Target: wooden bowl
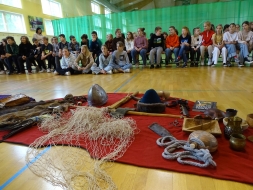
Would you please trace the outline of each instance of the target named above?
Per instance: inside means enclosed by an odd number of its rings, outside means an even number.
[[[241,126],[242,130],[246,130],[248,127],[249,126],[246,120],[242,120]],[[228,120],[228,118],[226,117],[224,118],[223,119],[223,123],[226,127],[227,126]]]
[[[251,128],[252,126],[253,128],[253,114],[248,114],[246,120]]]

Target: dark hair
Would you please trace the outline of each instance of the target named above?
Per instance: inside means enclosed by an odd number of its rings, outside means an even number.
[[[5,44],[7,44],[7,40],[8,39],[4,38],[1,40],[5,42]]]
[[[6,40],[11,39],[9,40],[16,41],[13,39],[15,38],[11,36],[7,36],[6,39]]]
[[[38,32],[40,29],[42,34],[42,29],[39,27],[36,28],[36,32],[38,35]]]
[[[152,37],[154,33],[150,33],[150,39]]]
[[[122,32],[121,36],[124,40],[125,38],[125,34],[123,33]]]
[[[231,26],[236,26],[235,23],[230,23],[229,27],[230,26],[233,25]]]
[[[96,31],[92,31],[91,35],[92,34],[93,34],[97,35],[97,32]]]
[[[126,32],[130,34],[130,40],[133,40],[134,39],[133,34],[133,33],[129,31],[130,32]]]
[[[175,29],[176,34],[178,35],[178,31],[179,30]]]
[[[223,28],[223,33],[228,27],[229,29],[229,25],[227,24],[225,24]]]
[[[30,43],[29,38],[26,36],[21,36],[20,38],[20,42],[22,38],[25,38],[26,39],[26,43]]]
[[[32,38],[32,42],[34,43],[35,41],[39,41],[35,38]]]
[[[81,37],[81,39],[88,39],[88,38],[87,34],[83,34]]]
[[[215,28],[214,24],[211,24],[211,30],[215,31]]]
[[[41,39],[46,40],[48,41],[48,37],[45,36]]]
[[[65,38],[65,35],[64,34],[60,34],[59,37],[61,37]]]
[[[71,34],[69,38],[70,40],[70,41],[74,38],[76,37],[72,35]]]
[[[143,32],[145,31],[145,28],[137,28]]]
[[[168,37],[168,33],[167,32],[163,32],[163,35],[167,35]]]
[[[155,26],[155,32],[163,28],[159,27],[161,26],[157,26],[156,28]]]
[[[117,28],[115,31],[115,36],[116,34],[119,30],[122,30],[118,28]]]
[[[118,45],[120,47],[124,47],[124,43],[120,41],[118,41],[116,45]]]
[[[250,25],[249,21],[245,21],[241,24],[244,25],[242,24]]]
[[[196,29],[201,29],[199,27],[195,27],[193,30],[193,34],[194,34]]]

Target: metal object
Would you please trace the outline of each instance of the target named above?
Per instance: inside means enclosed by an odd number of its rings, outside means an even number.
[[[169,131],[157,123],[152,123],[149,127],[150,131],[151,130],[162,137],[169,136],[173,136]]]
[[[105,91],[102,87],[97,84],[93,84],[95,85],[92,85],[88,92],[88,105],[93,106],[101,106],[105,104],[107,102],[108,98],[108,97]]]
[[[189,111],[190,109],[188,105],[188,102],[189,101],[180,99],[177,101],[180,106],[181,112],[183,115],[184,116],[188,117],[189,115]]]
[[[241,118],[237,117],[230,117],[232,118],[228,118],[228,122],[224,129],[224,134],[227,139],[229,139],[232,133],[233,134],[241,134],[242,132],[241,126],[242,120]]]
[[[244,150],[244,149],[246,142],[246,137],[244,135],[240,134],[232,134],[230,137],[230,146],[233,150],[240,151]]]

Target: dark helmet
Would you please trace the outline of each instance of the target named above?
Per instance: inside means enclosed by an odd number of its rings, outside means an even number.
[[[88,96],[87,98],[89,107],[90,106],[101,106],[105,104],[107,102],[108,98],[107,94],[103,88],[97,84],[93,84],[95,85],[92,85],[88,92]]]

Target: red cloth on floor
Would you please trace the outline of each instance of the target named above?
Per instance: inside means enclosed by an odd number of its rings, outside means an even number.
[[[159,147],[155,141],[160,137],[147,127],[154,122],[156,122],[171,132],[171,134],[179,140],[187,140],[190,133],[183,132],[181,127],[169,126],[169,123],[174,121],[177,118],[161,117],[152,117],[128,115],[135,120],[140,131],[135,137],[134,141],[122,157],[116,161],[119,162],[143,167],[161,169],[194,174],[204,176],[241,182],[253,184],[253,143],[247,140],[245,150],[244,152],[237,152],[230,149],[229,145],[229,141],[225,139],[224,135],[216,136],[218,141],[218,150],[214,153],[212,153],[213,159],[216,163],[217,167],[202,168],[186,165],[179,164],[176,160],[167,160],[162,157],[163,147]],[[45,134],[37,129],[37,127],[33,127],[10,138],[4,142],[9,142],[26,145],[31,144],[37,138]],[[110,105],[126,96],[126,94],[120,93],[108,93],[109,98],[106,106]],[[180,114],[179,108],[166,108],[166,113],[175,114]],[[253,128],[249,128],[242,133],[247,137],[248,136],[253,135]],[[135,101],[131,100],[122,107],[134,107]],[[224,132],[224,125],[220,122],[221,131]],[[192,117],[199,113],[190,111]],[[183,119],[178,119],[178,120],[182,126]],[[189,102],[190,109],[193,105],[193,102]],[[0,132],[0,136],[4,136],[5,132]]]

